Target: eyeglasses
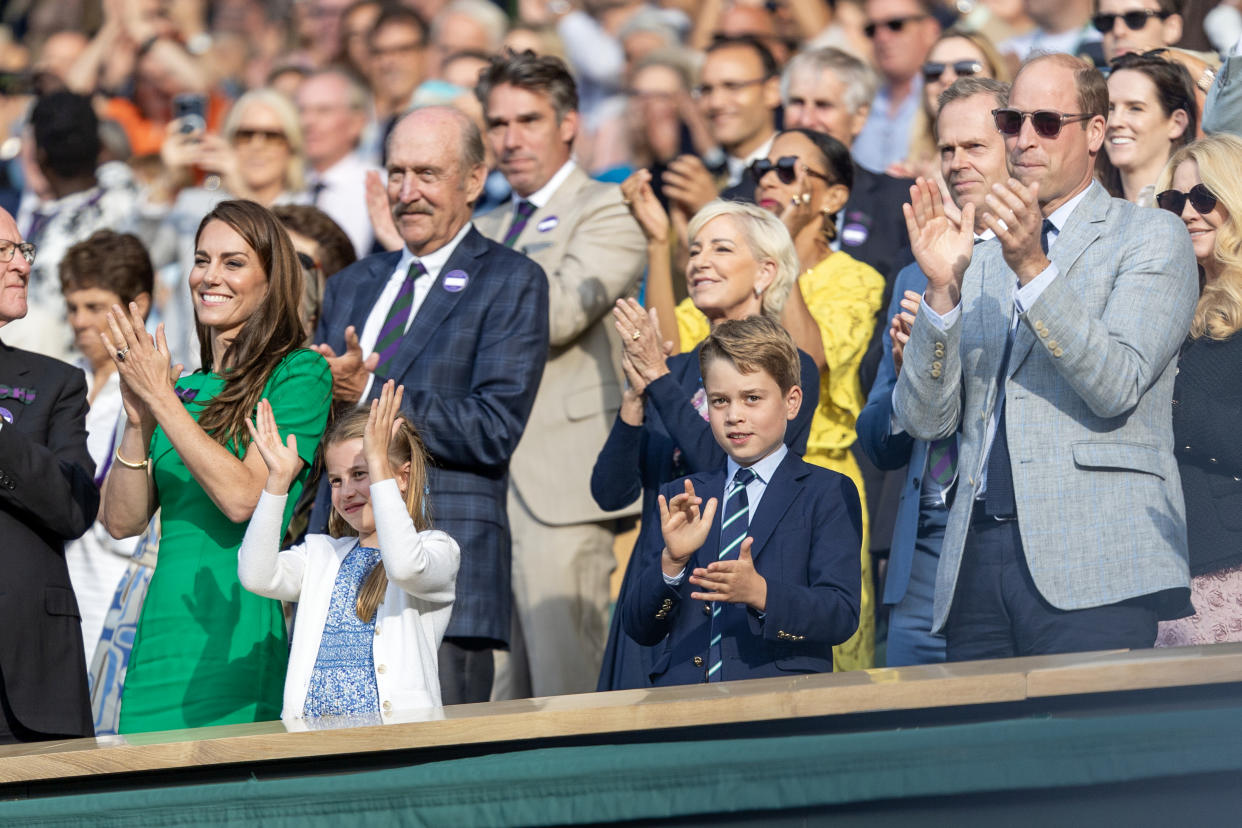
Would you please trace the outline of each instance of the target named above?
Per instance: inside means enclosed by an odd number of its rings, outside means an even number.
[[[952,68],[955,74],[960,77],[973,76],[983,71],[983,65],[977,61],[967,60],[950,63],[934,62],[928,62],[923,65],[922,72],[925,80],[929,82],[937,82],[948,68]]]
[[[718,88],[728,93],[733,94],[737,93],[750,86],[764,83],[768,78],[758,78],[756,79],[741,81],[724,81],[717,85],[709,84],[704,84],[696,86],[692,91],[696,98],[708,97]]]
[[[287,137],[283,131],[276,130],[239,128],[233,134],[233,144],[245,144],[257,140],[261,143],[287,143]]]
[[[868,39],[873,39],[879,28],[883,28],[892,33],[897,33],[901,32],[907,23],[917,22],[926,19],[929,15],[910,15],[912,16],[900,17],[887,20],[867,23],[864,27],[864,33]]]
[[[1091,113],[1077,113],[1065,114],[1050,110],[1038,110],[1030,113],[1011,108],[999,108],[992,111],[996,128],[1002,135],[1010,137],[1018,135],[1025,119],[1029,117],[1036,134],[1045,138],[1056,138],[1065,124],[1086,120],[1095,116]]]
[[[782,156],[775,163],[766,158],[755,159],[749,167],[756,184],[769,172],[775,171],[779,181],[786,185],[794,183],[797,177],[797,165],[799,161],[798,156]],[[803,166],[807,174],[820,179],[831,185],[837,182],[823,174],[804,165]]]
[[[33,264],[35,260],[37,249],[35,244],[27,242],[19,243],[6,240],[0,240],[0,262],[9,262],[13,259],[15,252],[20,251],[27,264]]]
[[[1120,18],[1128,29],[1132,31],[1137,31],[1145,27],[1152,17],[1156,17],[1163,21],[1169,17],[1171,13],[1164,11],[1142,10],[1133,10],[1121,14],[1103,13],[1096,14],[1092,18],[1092,24],[1100,33],[1109,33],[1113,31],[1116,19]]]
[[[1212,212],[1217,205],[1218,201],[1217,197],[1209,191],[1205,185],[1201,183],[1194,186],[1187,192],[1172,189],[1161,192],[1156,197],[1157,206],[1180,216],[1188,200],[1193,209],[1201,215],[1206,215]]]

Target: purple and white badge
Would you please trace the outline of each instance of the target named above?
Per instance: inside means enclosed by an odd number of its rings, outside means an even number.
[[[869,234],[868,230],[863,224],[857,223],[849,223],[844,226],[841,236],[843,245],[848,246],[858,246],[865,242]]]
[[[540,221],[537,225],[537,231],[543,233],[548,232],[555,228],[559,223],[558,217],[554,216],[548,216]]]
[[[445,291],[452,293],[456,293],[461,291],[466,287],[468,280],[468,276],[466,272],[459,269],[455,269],[445,274],[442,279],[442,286]]]
[[[12,424],[14,421],[13,413],[6,408],[0,406],[0,418],[6,423]]]

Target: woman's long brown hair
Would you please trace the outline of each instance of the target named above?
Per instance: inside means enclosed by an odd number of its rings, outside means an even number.
[[[410,468],[404,499],[415,528],[420,532],[431,528],[431,519],[425,495],[427,484],[427,452],[421,437],[404,415],[399,415],[400,428],[389,444],[388,459],[395,472],[409,462]],[[382,560],[370,571],[359,589],[356,604],[356,613],[359,619],[367,623],[371,621],[384,597],[388,583]],[[370,411],[370,406],[353,409],[339,418],[331,427],[323,443],[324,449],[344,441],[363,438]],[[329,516],[328,529],[333,538],[358,534],[333,507]]]
[[[195,236],[196,247],[205,227],[213,221],[221,221],[237,232],[256,254],[267,277],[267,296],[241,329],[224,354],[221,365],[214,365],[210,330],[196,320],[202,367],[221,375],[225,382],[223,389],[205,407],[198,421],[200,426],[221,445],[237,444],[240,453],[246,418],[251,417],[273,372],[287,355],[304,345],[306,336],[300,320],[299,310],[303,289],[302,270],[291,241],[281,225],[266,208],[247,200],[223,201],[202,219]]]

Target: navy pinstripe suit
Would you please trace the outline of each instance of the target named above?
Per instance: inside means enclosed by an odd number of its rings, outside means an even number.
[[[450,257],[413,320],[386,376],[376,376],[370,395],[377,397],[386,378],[405,385],[404,408],[422,435],[433,461],[429,473],[430,505],[435,526],[452,535],[463,550],[455,603],[446,637],[490,640],[493,647],[507,646],[510,627],[510,541],[505,502],[509,460],[525,427],[548,353],[548,288],[544,271],[530,259],[487,239],[472,228]],[[315,341],[344,353],[344,329],[352,324],[360,332],[400,256],[400,251],[367,257],[328,279]],[[322,489],[311,531],[327,519]],[[457,271],[467,274],[464,288],[457,279],[444,282]]]

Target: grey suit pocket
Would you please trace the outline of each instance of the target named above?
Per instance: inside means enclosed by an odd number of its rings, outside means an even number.
[[[50,586],[45,588],[45,610],[48,615],[68,616],[80,618],[80,613],[74,592],[70,589],[59,587]]]
[[[1143,444],[1119,442],[1078,442],[1071,445],[1075,466],[1084,469],[1136,471],[1153,475],[1161,479],[1165,478],[1166,463],[1158,449]]]

